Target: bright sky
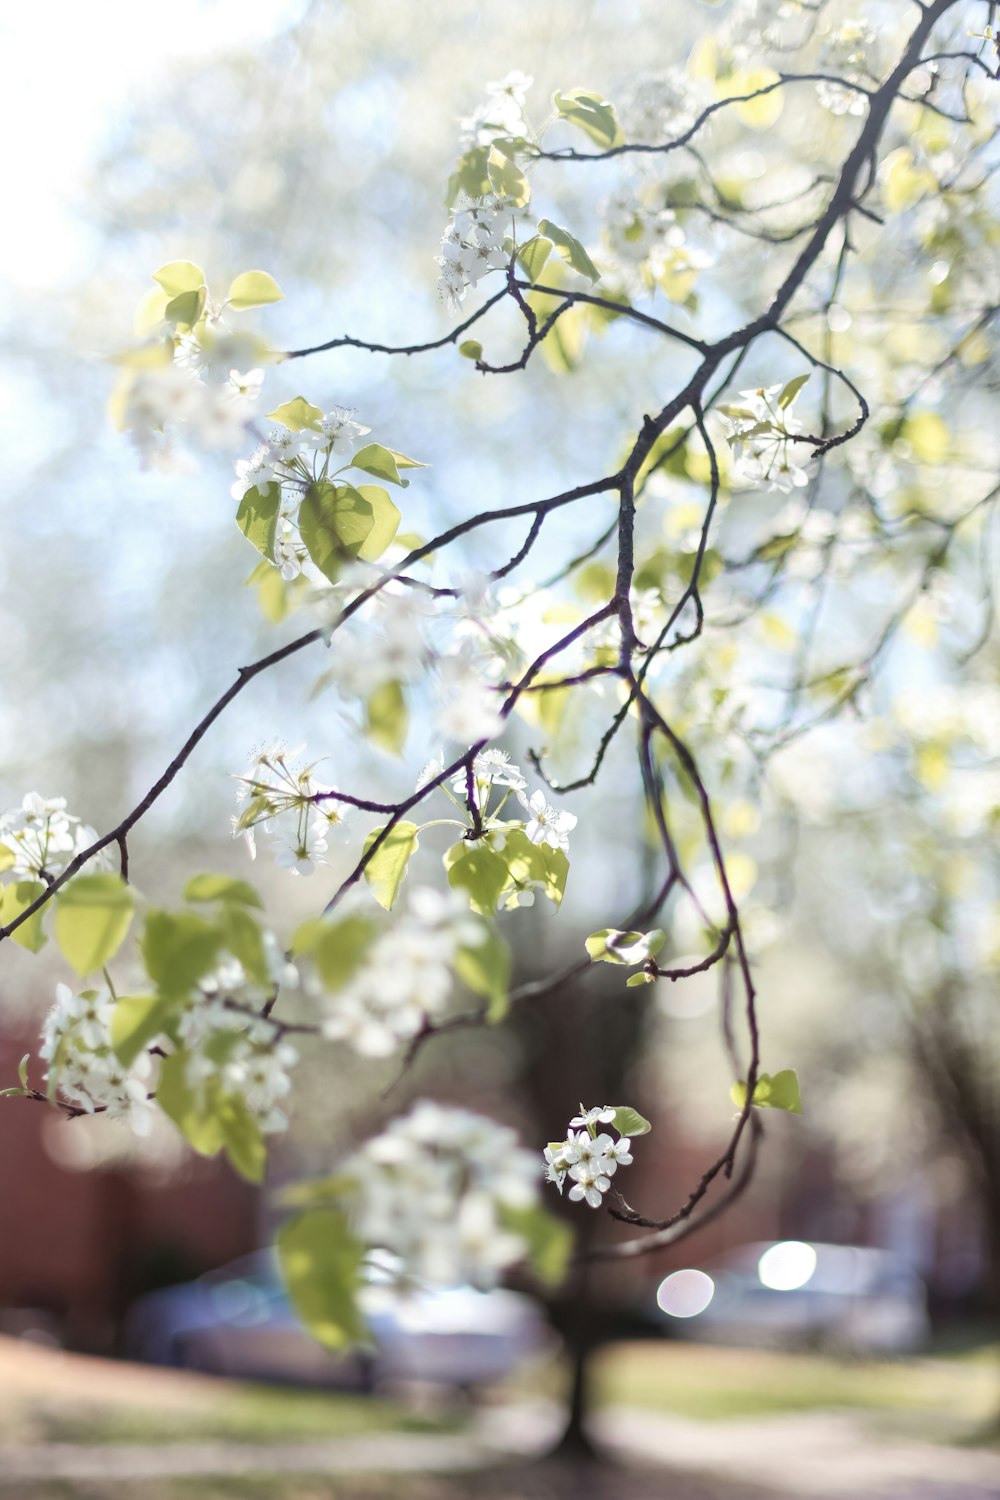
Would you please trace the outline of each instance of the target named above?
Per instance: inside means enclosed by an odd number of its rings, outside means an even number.
[[[303,11],[303,0],[172,0],[168,7],[148,0],[97,0],[88,5],[76,0],[50,0],[43,6],[7,6],[0,18],[0,52],[7,64],[0,100],[0,136],[5,142],[5,196],[10,214],[5,234],[0,237],[0,282],[39,290],[70,276],[79,247],[73,210],[90,156],[120,109],[154,82],[166,64],[185,56],[225,51],[228,46],[261,40]]]

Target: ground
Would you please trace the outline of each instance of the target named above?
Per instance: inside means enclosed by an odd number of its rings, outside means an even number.
[[[1000,1494],[1000,1450],[983,1438],[1000,1402],[997,1351],[878,1364],[652,1342],[612,1347],[596,1363],[593,1435],[607,1462],[584,1469],[538,1461],[560,1431],[559,1371],[542,1366],[493,1393],[472,1413],[437,1403],[275,1390],[85,1358],[0,1339],[0,1500],[231,1500],[443,1500],[786,1500],[889,1500],[995,1500]]]

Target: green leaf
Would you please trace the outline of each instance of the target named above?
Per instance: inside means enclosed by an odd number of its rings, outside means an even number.
[[[8,884],[0,888],[0,925],[6,926],[17,917],[40,896],[45,892],[46,888],[42,882],[26,880]],[[32,952],[39,952],[48,939],[41,928],[46,910],[42,907],[17,928],[11,935],[12,940],[20,946]]]
[[[219,1116],[224,1147],[231,1163],[239,1175],[249,1182],[258,1183],[263,1180],[267,1159],[266,1145],[258,1120],[252,1115],[241,1097],[234,1095],[226,1095],[219,1102]]]
[[[351,459],[349,467],[358,468],[378,478],[405,487],[410,482],[400,476],[400,469],[426,467],[426,465],[377,443],[369,443],[358,450]]]
[[[134,909],[134,897],[130,888],[119,875],[108,872],[81,876],[68,883],[56,896],[55,937],[62,954],[81,977],[91,974],[105,966],[120,948],[128,932]]]
[[[879,173],[882,183],[883,199],[888,210],[892,213],[899,213],[914,205],[929,191],[933,191],[937,184],[934,175],[926,168],[918,168],[912,151],[905,147],[901,147],[889,153],[882,164]]]
[[[526,242],[518,252],[517,259],[523,267],[529,280],[533,283],[540,279],[541,273],[553,249],[553,242],[542,234],[538,234]]]
[[[373,856],[365,866],[364,875],[377,900],[386,910],[390,910],[394,904],[405,876],[408,861],[418,847],[418,827],[410,822],[400,821],[393,826]],[[365,854],[374,845],[382,830],[375,828],[365,841],[364,850]]]
[[[630,976],[626,981],[626,987],[638,987],[642,985],[655,982],[656,978],[655,976],[644,971],[640,971]]]
[[[553,96],[553,105],[559,115],[580,129],[602,149],[610,149],[624,143],[624,136],[614,108],[597,93],[587,89],[578,88],[563,92],[556,92]]]
[[[408,714],[406,702],[401,685],[395,681],[382,684],[366,701],[366,732],[372,741],[390,754],[400,755],[405,744],[408,728]]]
[[[330,581],[335,581],[344,562],[357,556],[374,526],[373,506],[352,486],[323,482],[309,485],[300,507],[298,521],[301,537],[313,561]]]
[[[26,1053],[22,1058],[18,1066],[18,1076],[22,1089],[29,1090],[28,1073],[28,1066],[31,1057],[31,1053]]]
[[[182,1049],[162,1060],[156,1088],[156,1100],[159,1107],[172,1119],[187,1141],[198,1154],[209,1157],[216,1155],[224,1145],[223,1124],[218,1112],[220,1085],[218,1076],[210,1076],[197,1092],[187,1083],[186,1070],[189,1054]]]
[[[299,584],[300,579],[286,581],[276,566],[267,560],[262,560],[244,582],[249,586],[256,587],[259,606],[266,619],[273,623],[279,623],[289,612],[289,601],[294,585]]]
[[[323,412],[300,395],[283,404],[268,414],[268,418],[277,421],[293,431],[317,429],[323,417]]]
[[[337,1350],[370,1341],[367,1326],[358,1305],[358,1296],[364,1248],[351,1232],[344,1214],[335,1209],[319,1209],[304,1213],[283,1225],[277,1236],[277,1250],[283,1278],[296,1313],[314,1337],[327,1347]]]
[[[541,352],[547,366],[556,374],[566,374],[578,367],[582,360],[591,323],[586,304],[577,304],[560,314],[557,320],[546,332],[541,344]],[[560,306],[560,300],[549,294],[532,291],[526,299],[542,325]],[[554,262],[546,277],[546,283],[557,284],[553,271],[563,268]]]
[[[530,186],[526,177],[517,166],[515,161],[496,146],[492,144],[487,157],[487,174],[492,191],[510,201],[517,207],[525,206],[530,200]]]
[[[504,1229],[523,1238],[526,1242],[529,1261],[539,1282],[548,1289],[555,1289],[564,1281],[573,1244],[573,1235],[568,1225],[553,1216],[539,1205],[522,1208],[499,1205],[498,1217]]]
[[[178,1003],[169,997],[157,996],[120,996],[115,1003],[111,1025],[111,1044],[116,1055],[124,1066],[129,1066],[137,1056],[167,1030],[170,1023],[179,1013]]]
[[[358,551],[358,556],[365,561],[377,561],[396,537],[402,515],[382,486],[370,485],[359,485],[357,491],[372,509],[373,525]]]
[[[161,287],[168,298],[172,299],[188,292],[195,292],[205,287],[206,281],[203,270],[193,262],[181,260],[165,264],[153,273],[153,279]]]
[[[206,290],[203,286],[199,290],[186,291],[173,298],[168,302],[163,315],[166,321],[191,328],[197,324],[203,313],[207,295]]]
[[[457,950],[455,958],[455,971],[465,984],[475,993],[487,999],[486,1021],[493,1025],[503,1020],[509,1009],[509,987],[511,960],[509,946],[492,930],[484,930],[483,941],[473,946],[463,946]]]
[[[223,939],[217,927],[192,914],[184,913],[177,914],[153,910],[147,915],[141,947],[147,971],[153,981],[165,995],[186,996],[214,964]]]
[[[522,829],[516,828],[507,833],[501,857],[508,868],[511,892],[524,888],[540,888],[545,896],[557,906],[561,904],[569,868],[568,859],[564,851],[544,844],[533,845]],[[507,905],[517,904],[509,898]]]
[[[490,147],[484,146],[470,148],[459,160],[455,171],[449,179],[446,197],[447,204],[452,205],[462,193],[471,198],[480,198],[492,191],[487,168]]]
[[[342,1172],[291,1184],[280,1189],[276,1201],[284,1207],[302,1209],[320,1208],[338,1203],[356,1190],[356,1180],[350,1173]]]
[[[651,1123],[632,1108],[627,1106],[614,1106],[615,1116],[613,1122],[620,1135],[630,1138],[644,1135],[650,1132],[652,1128]]]
[[[501,855],[483,841],[474,845],[462,839],[446,852],[445,861],[449,883],[452,888],[465,891],[472,910],[484,916],[494,916],[501,896],[509,881],[509,871]]]
[[[636,484],[640,488],[653,470],[659,470],[684,481],[690,480],[686,465],[687,441],[688,435],[682,429],[672,428],[657,438],[640,468]]]
[[[630,305],[628,299],[622,292],[602,287],[602,303],[615,305],[586,305],[586,311],[590,324],[600,336],[609,325],[622,316],[622,311]]]
[[[796,1070],[786,1069],[773,1076],[763,1073],[759,1074],[755,1087],[752,1103],[754,1107],[779,1109],[798,1114],[803,1113]],[[733,1084],[730,1093],[733,1102],[742,1110],[746,1099],[746,1082],[741,1080]]]
[[[252,270],[239,274],[229,287],[226,300],[234,310],[243,310],[273,303],[283,299],[283,294],[277,283],[268,273],[258,270]]]
[[[257,923],[244,906],[225,902],[219,911],[218,922],[224,947],[237,958],[250,977],[266,988],[271,988],[272,981],[261,930]]]
[[[311,957],[327,989],[335,992],[348,982],[360,967],[379,931],[378,923],[364,916],[351,916],[335,922],[315,919],[302,924],[292,939],[292,952],[295,959],[306,954]]]
[[[281,499],[280,485],[276,482],[270,482],[262,489],[255,487],[248,489],[239,504],[236,516],[237,523],[243,533],[272,565],[275,560],[274,550]]]
[[[604,929],[590,935],[586,940],[586,949],[592,960],[625,966],[643,962],[660,951],[666,939],[666,934],[659,928],[648,934],[635,931],[623,931],[612,929]]]
[[[483,346],[478,340],[466,340],[458,345],[458,351],[461,356],[474,361],[478,361],[482,359],[483,353]]]
[[[600,274],[584,247],[572,234],[546,218],[540,220],[538,226],[540,234],[546,237],[554,247],[557,254],[573,269],[593,282],[600,280]]]
[[[807,372],[790,380],[784,385],[778,397],[778,406],[783,409],[791,405],[810,378],[811,373]]]
[[[193,877],[184,889],[184,898],[191,902],[204,902],[223,901],[256,908],[262,908],[263,904],[259,895],[251,884],[230,876],[204,873]]]

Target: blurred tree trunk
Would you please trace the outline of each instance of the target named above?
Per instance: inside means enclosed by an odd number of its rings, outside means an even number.
[[[578,987],[561,989],[522,1015],[520,1027],[526,1065],[524,1085],[547,1141],[560,1138],[579,1106],[624,1102],[643,1107],[628,1078],[641,1053],[648,999],[646,988],[616,991],[609,1006],[605,985],[592,981],[588,993]],[[566,1426],[552,1456],[591,1463],[603,1458],[587,1431],[593,1396],[591,1374],[594,1354],[605,1344],[634,1332],[632,1315],[615,1296],[616,1277],[608,1274],[608,1264],[578,1262],[559,1297],[549,1305],[549,1317],[563,1339],[570,1370]],[[607,1234],[607,1215],[563,1199],[562,1211],[574,1229],[578,1256]],[[582,1094],[580,1099],[566,1095],[566,1079]],[[557,1206],[555,1190],[550,1188],[553,1208]]]
[[[991,1065],[991,1055],[961,1033],[958,1009],[950,992],[939,995],[939,1003],[915,1020],[912,1031],[915,1057],[945,1126],[965,1162],[973,1190],[978,1194],[985,1237],[986,1269],[984,1291],[989,1317],[1000,1325],[1000,1084]],[[1000,1401],[990,1430],[1000,1432]]]

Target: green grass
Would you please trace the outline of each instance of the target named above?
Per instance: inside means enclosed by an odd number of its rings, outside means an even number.
[[[923,1435],[953,1441],[971,1429],[984,1427],[1000,1410],[1000,1349],[978,1350],[945,1358],[918,1358],[880,1361],[648,1342],[610,1346],[596,1358],[594,1370],[595,1399],[601,1404],[634,1406],[705,1420],[716,1420],[834,1409],[860,1410],[878,1416],[891,1425],[918,1420]]]
[[[209,1477],[187,1477],[139,1483],[117,1482],[113,1488],[96,1488],[93,1481],[50,1481],[17,1489],[17,1500],[99,1500],[112,1497],[116,1500],[401,1500],[400,1478],[375,1477],[369,1482],[362,1477],[346,1479],[317,1476],[269,1476]],[[452,1491],[443,1492],[438,1477],[416,1478],[406,1476],[405,1500],[451,1500]]]
[[[204,1390],[187,1405],[123,1404],[58,1395],[7,1400],[0,1419],[0,1440],[19,1443],[64,1442],[91,1444],[134,1444],[213,1440],[259,1442],[333,1438],[383,1431],[434,1432],[454,1430],[458,1419],[448,1411],[420,1412],[394,1400],[346,1394],[305,1392],[257,1386],[234,1386],[220,1383],[218,1391]]]
[[[414,1412],[399,1403],[375,1398],[340,1396],[303,1398],[266,1390],[230,1398],[208,1411],[181,1415],[148,1410],[91,1409],[49,1411],[40,1415],[41,1440],[86,1443],[140,1443],[202,1440],[207,1439],[262,1442],[319,1438],[334,1438],[388,1430],[418,1432],[454,1430],[456,1420]]]

